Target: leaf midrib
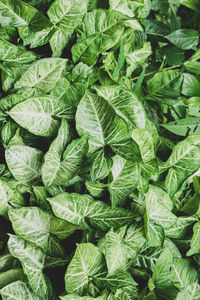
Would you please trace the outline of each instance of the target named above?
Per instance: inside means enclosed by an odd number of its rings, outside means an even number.
[[[105,144],[105,140],[103,134],[103,130],[100,119],[99,118],[98,114],[96,110],[96,108],[90,95],[88,95],[89,102],[91,103],[96,119],[100,129],[101,140],[102,138],[101,142],[104,146]]]
[[[150,94],[148,95],[152,96],[154,95],[159,91],[164,89],[164,87],[168,85],[175,80],[180,76],[180,73],[177,72],[175,77],[172,79],[171,79],[165,83],[163,85],[159,86],[159,88],[155,90]]]
[[[10,7],[5,5],[5,3],[1,2],[0,1],[0,5],[1,5],[8,9],[13,15],[17,16],[18,19],[22,20],[25,25],[23,26],[27,26],[28,24],[26,21],[19,16],[12,10],[11,9]]]
[[[32,169],[30,165],[25,164],[26,161],[19,159],[19,155],[17,158],[17,159],[21,164],[22,162],[22,166],[24,166],[28,169],[32,171],[34,172],[32,173],[34,173],[38,176],[40,176],[40,173],[33,169]],[[16,157],[13,152],[12,150],[11,152],[11,148],[9,151],[11,156],[14,158],[16,158]]]

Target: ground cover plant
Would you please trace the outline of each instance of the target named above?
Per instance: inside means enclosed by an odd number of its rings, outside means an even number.
[[[88,300],[92,299],[107,300],[189,300],[200,299],[199,271],[200,261],[200,53],[199,45],[200,9],[199,0],[10,0],[0,0],[0,65],[1,79],[0,102],[0,294],[3,300]]]

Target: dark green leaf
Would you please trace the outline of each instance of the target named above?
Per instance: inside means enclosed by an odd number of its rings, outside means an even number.
[[[197,31],[190,29],[180,29],[166,36],[167,39],[174,45],[179,48],[183,50],[195,49],[198,44],[199,40],[199,35]]]

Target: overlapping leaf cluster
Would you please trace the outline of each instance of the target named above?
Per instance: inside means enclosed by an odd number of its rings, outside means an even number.
[[[200,233],[200,70],[199,30],[200,2],[196,0],[91,0],[0,0],[0,56],[1,66],[0,134],[0,294],[3,300],[52,300],[56,299],[147,300],[188,300],[199,299]]]

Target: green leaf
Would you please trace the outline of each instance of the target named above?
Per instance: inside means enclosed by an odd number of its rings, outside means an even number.
[[[154,75],[154,77],[147,82],[147,93],[148,91],[147,99],[150,100],[158,102],[165,103],[169,102],[171,99],[175,99],[179,96],[181,91],[182,81],[183,80],[181,72],[174,70],[165,70],[167,71],[159,72]]]
[[[200,11],[200,4],[198,0],[180,0],[181,4],[189,8],[198,12]]]
[[[119,0],[121,1],[115,0],[109,0],[110,9],[113,10],[117,11],[131,18],[132,17],[134,17],[134,14],[128,1],[126,0]]]
[[[32,243],[37,246],[43,249],[44,252],[51,256],[62,255],[63,251],[57,240],[54,241],[54,236],[56,236],[60,239],[65,239],[74,232],[78,227],[63,220],[59,219],[44,211],[37,207],[26,207],[18,209],[9,209],[9,218],[12,224],[14,230],[16,234],[25,240]]]
[[[89,65],[93,65],[96,63],[99,53],[99,51],[101,39],[100,33],[96,33],[98,34],[94,34],[80,41],[72,47],[72,56],[74,63],[75,63],[80,60],[84,63]]]
[[[109,156],[108,158],[106,157],[103,149],[98,150],[100,151],[94,153],[95,157],[95,158],[91,166],[90,171],[92,181],[96,182],[95,181],[103,179],[107,177],[111,169],[112,165],[112,160]]]
[[[31,6],[30,6],[19,0],[1,0],[0,5],[0,22],[1,26],[5,27],[10,26],[20,27],[21,26],[25,26],[29,25],[37,10]]]
[[[145,244],[143,248],[140,252],[136,258],[135,262],[134,262],[133,266],[138,266],[151,271],[152,273],[153,271],[155,266],[163,250],[161,247],[151,247],[146,245]]]
[[[54,29],[53,25],[49,20],[49,19],[45,17],[42,13],[37,12],[34,15],[29,26],[23,27],[18,27],[19,34],[24,43],[25,46],[30,45],[31,48],[34,48],[42,46],[49,42],[50,39],[54,31]]]
[[[156,146],[155,141],[153,137],[149,131],[145,129],[143,129],[137,128],[132,131],[132,137],[135,142],[139,145],[142,159],[144,162],[148,162],[152,160],[156,157],[156,152],[155,154]]]
[[[87,4],[88,0],[80,1],[81,0],[75,1],[71,0],[67,0],[67,2],[62,0],[57,0],[53,2],[48,11],[48,15],[50,19],[51,22],[64,32],[66,32],[67,30],[68,35],[72,33],[76,27],[80,24],[83,16],[87,11]]]
[[[125,236],[121,236],[121,232],[125,228],[121,228],[116,232],[111,229],[106,235],[106,245],[105,254],[108,271],[109,275],[115,274],[119,271],[126,271],[133,261],[139,251],[145,243],[146,241],[144,234],[144,227],[139,224],[132,224],[128,229]]]
[[[151,0],[143,0],[142,3],[143,5],[141,10],[139,14],[139,18],[140,17],[144,19],[147,17],[148,17],[149,14],[151,9]],[[141,5],[141,1],[139,0],[137,0],[138,4]]]
[[[72,48],[72,57],[74,62],[76,62],[80,59],[84,63],[91,65],[95,64],[100,53],[106,51],[116,45],[119,41],[123,33],[124,29],[122,22],[122,19],[119,13],[111,10],[95,10],[86,14],[83,20],[82,24],[80,28],[80,32],[78,41]]]
[[[151,49],[151,45],[150,42],[146,42],[141,49],[135,50],[127,55],[126,57],[126,61],[129,66],[128,65],[127,72],[127,76],[130,77],[132,73],[135,69],[143,64],[152,53]]]
[[[116,115],[114,109],[109,105],[107,101],[100,97],[92,93],[87,92],[80,102],[77,109],[76,116],[76,128],[80,136],[88,136],[91,142],[97,148],[101,148],[107,145],[111,147],[113,151],[126,158],[130,159],[134,161],[139,159],[139,151],[138,147],[135,142],[131,142],[130,137],[130,133],[127,125],[123,119]]]
[[[66,173],[66,180],[68,180],[72,179],[77,173],[81,168],[82,163],[85,156],[88,150],[88,138],[83,136],[82,138],[76,139],[71,142],[67,147],[63,155],[63,168],[66,169],[64,170],[69,172],[68,177],[70,177],[70,179],[67,179],[67,172]]]
[[[126,136],[126,128],[124,125],[121,130],[117,130],[116,131],[117,121],[121,120],[115,116],[115,113],[111,106],[103,99],[95,95],[96,94],[87,93],[81,100],[78,106],[76,117],[76,125],[79,135],[85,135],[90,137],[97,145],[102,146],[112,143],[115,138],[117,143],[120,139],[124,139],[124,136]],[[118,134],[116,138],[116,132],[119,131],[120,135]],[[113,123],[116,127],[114,129]]]
[[[61,0],[57,0],[52,3],[47,13],[49,17],[51,22],[53,23],[57,30],[56,31],[51,38],[50,43],[51,47],[53,50],[54,56],[61,56],[62,52],[74,31],[76,27],[80,24],[84,15],[87,11],[87,6],[88,0],[81,1],[81,0],[76,1],[72,0],[66,0],[68,1]]]
[[[184,238],[191,229],[192,225],[196,220],[196,218],[191,216],[192,217],[178,217],[176,224],[174,224],[174,226],[165,230],[166,236],[176,239],[180,239]]]
[[[61,57],[64,50],[67,45],[68,41],[69,41],[71,36],[69,35],[67,35],[62,31],[58,29],[53,33],[53,35],[51,37],[49,42],[51,47],[52,52],[52,56],[55,57]]]
[[[12,121],[9,121],[2,127],[1,132],[2,143],[5,143],[3,144],[8,145],[10,141],[13,137],[15,135],[16,131],[18,128],[17,124]]]
[[[116,294],[115,292],[115,297],[116,297],[121,300],[127,300],[132,298],[133,297],[137,297],[138,295],[138,291],[136,286],[132,284],[132,285],[117,289]]]
[[[200,75],[200,62],[194,61],[190,61],[192,62],[186,62],[184,65],[188,71],[189,71],[196,74]]]
[[[34,180],[38,180],[41,174],[41,164],[43,157],[42,152],[37,149],[27,146],[21,146],[16,145],[9,147],[5,152],[5,154],[6,162],[10,171],[15,178],[17,180],[26,183],[30,183],[36,181]]]
[[[59,101],[55,98],[51,96],[43,96],[39,97],[34,97],[26,100],[18,104],[11,109],[8,114],[13,119],[21,126],[36,135],[45,136],[51,136],[55,134],[59,126],[59,122],[56,117],[60,118],[65,117],[63,118],[68,118],[68,108],[63,101]]]
[[[89,227],[88,220],[91,225],[104,231],[108,230],[112,227],[117,228],[127,224],[133,219],[133,214],[129,211],[122,208],[113,209],[106,204],[100,201],[94,201],[93,198],[88,195],[84,195],[73,193],[61,193],[55,197],[47,199],[51,205],[54,213],[56,216],[67,221],[71,223],[79,226],[84,229]]]
[[[18,237],[14,235],[10,235],[8,243],[8,247],[11,254],[15,257],[19,259],[22,265],[25,274],[26,274],[29,283],[32,289],[38,297],[43,297],[43,299],[47,299],[52,293],[52,289],[51,284],[48,278],[42,273],[45,263],[45,255],[40,248],[37,248]]]
[[[200,49],[198,49],[190,59],[191,61],[195,61],[199,60],[200,56]]]
[[[31,44],[31,47],[37,47],[42,45],[48,42],[50,37],[52,26],[51,22],[40,12],[32,6],[27,4],[22,1],[18,0],[17,1],[13,0],[2,0],[0,3],[0,19],[1,19],[0,23],[3,27],[12,26],[18,27],[19,33],[24,42],[25,45]]]
[[[134,252],[132,253],[128,247],[124,244],[120,236],[116,233],[111,230],[106,235],[106,261],[108,269],[108,274],[112,275],[119,271],[125,271],[128,267],[129,260]]]
[[[127,287],[132,286],[134,289],[137,285],[137,284],[134,280],[129,272],[123,272],[121,271],[114,275],[110,275],[104,276],[107,274],[103,274],[105,273],[96,276],[95,281],[98,286],[102,287],[106,286],[105,287],[110,289],[114,291],[120,287]]]
[[[198,272],[190,259],[182,258],[178,258],[180,259],[175,259],[174,263],[172,265],[171,275],[171,279],[173,283],[178,289],[182,289],[185,288],[191,284],[197,282],[198,278]]]
[[[200,88],[200,84],[197,78],[193,75],[186,73],[185,74],[184,72],[183,77],[182,94],[186,96],[191,97],[199,96]]]
[[[46,201],[47,195],[48,195],[46,190],[45,190],[44,186],[33,186],[34,200],[31,202],[35,202],[33,203],[36,204],[42,209],[48,211],[46,212],[50,212],[51,210],[49,203]]]
[[[113,227],[113,228],[117,228],[130,223],[134,216],[132,212],[127,210],[123,208],[112,208],[106,204],[100,201],[95,201],[92,206],[92,210],[90,211],[88,215],[91,225],[105,231]]]
[[[130,161],[128,161],[119,156],[115,156],[113,159],[113,164],[111,172],[112,172],[112,178],[108,186],[108,191],[109,189],[111,199],[112,207],[121,206],[123,205],[126,199],[135,188],[136,190],[139,180],[140,172],[140,168],[138,164]]]
[[[154,40],[154,39],[159,41],[160,39],[162,42],[162,37],[170,33],[170,27],[164,23],[160,21],[156,20],[151,20],[147,19],[146,21],[145,19],[145,31],[149,36],[150,34],[150,38]]]
[[[80,100],[83,96],[88,86],[88,82],[92,71],[91,67],[88,66],[82,63],[78,63],[73,69],[72,72],[69,77],[69,79],[62,77],[61,78],[57,83],[53,90],[51,91],[51,95],[65,102],[68,107],[71,112],[71,119],[74,119],[76,108]]]
[[[104,295],[97,297],[93,298],[95,297],[85,296],[79,296],[75,294],[69,294],[65,296],[60,296],[60,299],[63,300],[92,300],[96,299],[101,300],[107,300],[107,294],[104,293]]]
[[[9,253],[6,253],[0,256],[1,258],[0,268],[1,272],[3,272],[10,269],[15,266],[16,260],[16,259],[12,257]]]
[[[49,149],[44,158],[44,163],[42,169],[42,177],[43,181],[45,184],[50,186],[56,180],[58,175],[57,174],[59,171],[61,167],[61,158],[67,143],[69,141],[70,137],[70,128],[68,122],[64,119],[62,119],[62,122],[58,132],[58,134],[55,140],[51,144]]]
[[[197,300],[199,296],[200,290],[200,285],[196,282],[194,283],[190,285],[189,285],[178,293],[176,300],[185,300],[189,299],[193,300]]]
[[[164,58],[165,57],[166,57],[166,61],[170,66],[174,66],[178,64],[182,64],[184,61],[185,57],[184,50],[182,50],[172,45],[168,45],[161,48],[161,52]]]
[[[180,142],[174,147],[173,151],[165,165],[169,170],[165,182],[165,186],[168,191],[170,196],[173,197],[178,190],[181,186],[186,178],[190,176],[199,168],[200,162],[200,148],[199,150],[200,136],[198,135],[192,135]]]
[[[145,197],[146,201],[146,221],[145,219],[146,235],[150,246],[161,246],[163,242],[164,236],[164,231],[175,226],[178,218],[171,212],[173,205],[171,200],[166,192],[160,188],[155,186],[151,185]]]
[[[0,287],[1,289],[6,286],[13,282],[15,282],[17,280],[25,280],[26,277],[25,276],[22,269],[20,268],[16,268],[14,269],[15,268],[8,270],[4,272],[1,272],[0,277]]]
[[[13,41],[15,37],[17,32],[16,28],[12,27],[3,27],[5,28],[0,28],[0,38],[7,41],[11,42]]]
[[[103,270],[104,264],[103,255],[97,247],[90,243],[84,243],[82,244],[78,244],[75,254],[70,263],[67,269],[65,276],[66,291],[69,293],[75,293],[79,295],[83,295],[86,293],[87,289],[89,283],[93,277],[95,275]]]
[[[53,89],[57,82],[59,80],[66,65],[67,60],[66,59],[56,58],[45,58],[39,60],[31,65],[28,69],[15,84],[15,88],[18,89],[24,87],[34,88],[38,94],[47,93],[51,91]]]
[[[61,77],[59,81],[57,83],[54,88],[51,92],[51,95],[58,100],[60,100],[65,103],[66,106],[68,111],[69,119],[74,119],[75,111],[75,106],[78,101],[79,100],[75,100],[80,97],[79,91],[73,86],[73,83],[72,83],[65,78],[63,77]]]
[[[107,100],[109,104],[113,107],[116,113],[127,122],[134,127],[145,128],[146,122],[146,120],[145,111],[141,102],[134,93],[133,93],[129,90],[121,87],[117,85],[109,86],[96,86],[98,85],[94,86],[94,87],[100,97],[102,97]]]
[[[0,39],[0,60],[6,62],[12,63],[12,66],[17,66],[23,64],[27,64],[37,60],[38,56],[36,53],[23,49],[22,47],[16,46],[2,39]]]
[[[63,119],[57,136],[50,146],[50,147],[44,158],[44,163],[42,169],[42,178],[45,186],[49,187],[53,185],[58,185],[69,182],[79,171],[85,155],[88,149],[87,139],[84,137],[80,139],[75,140],[66,147],[66,145],[69,141],[70,137],[69,124]]]
[[[13,187],[10,183],[2,179],[0,179],[0,215],[5,216],[7,216],[7,212],[10,207],[20,207],[24,205],[25,203],[25,202],[22,196],[18,191],[17,189]]]
[[[194,117],[189,117],[187,118],[175,121],[163,125],[161,126],[165,128],[169,131],[175,134],[182,136],[190,135],[195,134],[200,134],[200,130],[199,128],[200,122],[200,118]]]
[[[199,233],[200,231],[200,222],[197,222],[193,227],[193,234],[190,244],[190,249],[187,253],[187,256],[190,256],[196,254],[200,252],[200,241],[199,243],[200,237]]]
[[[90,194],[94,197],[101,197],[103,195],[104,191],[104,190],[107,186],[106,184],[102,184],[101,182],[94,183],[89,181],[86,181],[85,184]]]
[[[155,266],[152,278],[155,286],[155,294],[156,294],[158,298],[167,299],[175,299],[177,292],[172,283],[170,270],[172,265],[172,254],[171,254],[169,249],[165,248],[159,258]]]
[[[167,39],[174,45],[179,48],[183,50],[195,49],[199,42],[199,35],[197,31],[190,29],[179,29],[181,30],[177,30],[166,36],[166,40]]]
[[[12,283],[11,283],[0,290],[0,293],[3,299],[4,300],[17,300],[19,299],[24,300],[28,299],[33,300],[40,300],[40,297],[39,297],[34,294],[33,293],[30,288],[25,282],[19,280]]]
[[[29,65],[23,65],[13,66],[13,63],[8,63],[4,62],[2,68],[2,89],[6,92],[12,88],[13,88],[15,82],[20,78],[22,73],[26,72],[29,67]],[[27,93],[26,97],[26,99],[28,94],[29,96],[29,93]],[[8,96],[9,98],[9,95]]]

